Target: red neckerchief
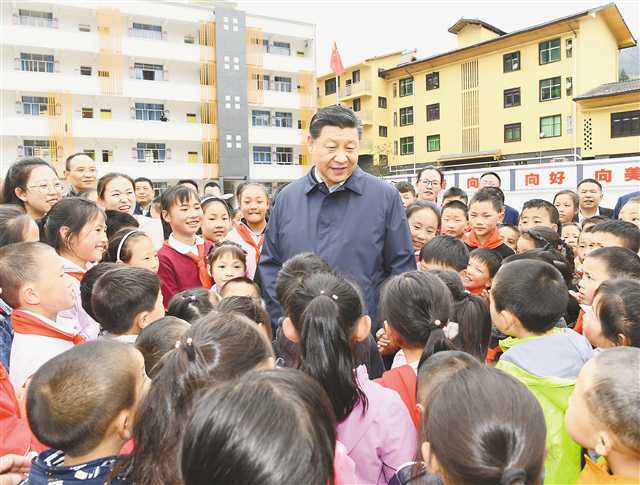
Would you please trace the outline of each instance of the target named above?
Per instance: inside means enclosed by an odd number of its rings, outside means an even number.
[[[29,313],[19,310],[14,310],[11,315],[11,321],[13,328],[16,333],[27,335],[35,335],[59,339],[77,344],[85,343],[86,339],[82,336],[78,334],[72,334],[61,330],[49,324],[43,320]]]
[[[256,264],[260,263],[259,262],[260,256],[264,241],[264,232],[259,236],[258,243],[256,243],[249,228],[242,222],[236,226],[237,231],[240,236],[244,241],[255,249],[256,255]]]
[[[463,238],[464,242],[468,245],[475,248],[480,248],[493,249],[498,247],[503,244],[503,240],[499,233],[498,229],[496,228],[485,243],[480,243],[474,231],[467,232]]]
[[[204,243],[196,245],[198,252],[198,256],[197,256],[190,252],[184,253],[180,253],[189,258],[196,264],[198,271],[199,280],[204,288],[209,289],[212,287],[213,282],[211,277],[208,271],[206,262],[205,245]],[[169,245],[169,243],[165,241],[163,244],[168,247],[177,252],[176,250]]]
[[[70,272],[66,272],[66,274],[74,278],[80,282],[81,282],[85,274],[85,272],[79,271],[68,271]]]

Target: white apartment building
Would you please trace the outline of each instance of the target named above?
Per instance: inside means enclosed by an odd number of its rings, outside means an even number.
[[[151,178],[161,184],[181,178],[239,180],[277,182],[295,179],[304,173],[307,161],[304,137],[315,103],[315,26],[311,24],[251,15],[226,2],[198,3],[141,0],[114,2],[92,2],[59,0],[54,2],[1,1],[1,44],[0,175],[20,156],[39,156],[54,163],[62,175],[66,156],[83,150],[96,158],[100,175],[114,170]]]

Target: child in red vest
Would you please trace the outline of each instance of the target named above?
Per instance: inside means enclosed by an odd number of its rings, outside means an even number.
[[[85,340],[72,326],[68,328],[56,321],[58,313],[74,306],[74,297],[71,277],[65,274],[63,261],[50,246],[37,242],[22,242],[0,248],[0,286],[3,291],[3,299],[14,309],[11,316],[12,325],[15,333],[12,345],[10,361],[10,379],[15,389],[21,388],[25,382],[40,366],[53,357]]]
[[[194,189],[185,185],[178,185],[168,189],[161,195],[162,218],[172,229],[171,235],[158,252],[159,264],[158,274],[160,278],[164,304],[166,309],[174,295],[183,290],[198,287],[211,288],[212,280],[207,267],[207,255],[213,244],[197,235],[201,225],[203,213],[198,196]]]

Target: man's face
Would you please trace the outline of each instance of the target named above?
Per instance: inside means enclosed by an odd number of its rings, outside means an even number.
[[[69,171],[65,170],[65,177],[67,181],[74,190],[79,192],[96,187],[96,163],[92,158],[87,155],[77,155],[69,163]]]
[[[324,126],[316,140],[309,136],[308,144],[312,160],[322,179],[328,187],[332,187],[347,180],[356,168],[358,160],[359,141],[358,130],[354,128],[342,128],[335,126]]]
[[[152,186],[148,182],[144,181],[139,182],[135,183],[135,193],[137,202],[143,205],[147,205],[153,200],[154,192]]]
[[[426,200],[436,202],[440,192],[444,187],[439,173],[436,170],[430,169],[422,171],[420,178],[416,184],[417,193],[420,200]]]
[[[489,175],[483,175],[480,179],[480,188],[489,187],[500,187],[500,181],[496,176],[492,174],[487,174]]]
[[[596,209],[599,205],[602,199],[603,195],[601,189],[597,185],[593,183],[588,182],[583,184],[578,188],[579,204],[580,208],[584,210],[592,210]]]

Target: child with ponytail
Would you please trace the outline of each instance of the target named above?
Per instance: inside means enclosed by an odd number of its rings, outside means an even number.
[[[369,380],[365,365],[354,368],[354,350],[356,342],[363,341],[369,336],[371,322],[369,317],[363,314],[363,307],[360,295],[354,286],[340,277],[326,273],[319,273],[305,279],[285,300],[285,318],[283,322],[283,330],[287,338],[300,344],[300,368],[320,383],[327,393],[336,414],[338,438],[346,447],[349,455],[356,465],[356,473],[362,483],[387,483],[400,466],[413,458],[415,452],[416,432],[409,413],[396,393]]]

